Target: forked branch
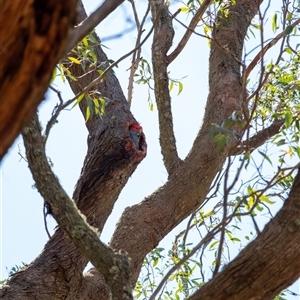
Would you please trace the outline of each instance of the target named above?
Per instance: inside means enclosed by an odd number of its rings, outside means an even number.
[[[211,4],[212,0],[205,0],[201,5],[201,6],[196,13],[192,19],[186,31],[181,40],[175,49],[167,58],[168,64],[170,64],[181,52],[186,45],[188,41],[195,29],[197,25],[203,16],[204,13],[210,4]]]
[[[58,179],[52,171],[47,159],[45,151],[45,143],[40,130],[40,126],[38,117],[35,113],[28,126],[22,132],[29,166],[39,192],[51,209],[53,215],[59,226],[64,232],[69,237],[88,260],[102,273],[111,289],[112,295],[112,299],[124,299],[124,293],[128,298],[125,299],[132,299],[131,288],[129,282],[129,265],[126,253],[115,253],[108,247],[99,240],[99,233],[87,223],[77,209],[73,201],[68,196],[60,184]]]

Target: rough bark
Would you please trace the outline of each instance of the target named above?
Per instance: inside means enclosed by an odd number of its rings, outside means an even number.
[[[169,81],[167,69],[168,64],[167,57],[167,53],[172,45],[173,39],[175,33],[172,24],[172,17],[169,13],[168,8],[163,1],[150,1],[153,22],[154,30],[152,49],[152,60],[154,79],[154,85],[155,97],[158,110],[159,126],[160,137],[159,138],[164,164],[169,175],[177,167],[180,161],[177,151],[174,131],[173,126],[173,120],[171,106],[171,99],[169,91]]]
[[[110,244],[114,248],[121,248],[126,250],[132,259],[132,279],[134,283],[137,278],[144,256],[160,242],[162,238],[195,210],[204,201],[210,186],[217,173],[221,169],[228,154],[229,144],[220,151],[217,150],[216,145],[208,134],[211,129],[211,124],[220,124],[236,110],[241,110],[242,104],[242,91],[239,62],[242,56],[242,48],[246,32],[251,20],[257,12],[259,5],[262,1],[237,1],[237,5],[230,8],[230,18],[226,19],[224,24],[215,29],[213,35],[215,40],[211,45],[209,75],[209,86],[210,90],[207,101],[203,124],[188,156],[173,173],[171,173],[166,184],[139,204],[126,209],[120,219]],[[127,235],[136,237],[128,241]],[[144,240],[148,243],[137,243],[138,240]],[[219,21],[223,21],[221,15]],[[227,51],[223,50],[226,45]],[[133,216],[144,216],[139,218]]]
[[[0,39],[1,50],[0,69],[0,92],[3,96],[0,105],[0,113],[1,117],[0,130],[0,160],[1,160],[21,130],[36,110],[37,106],[41,102],[48,87],[54,67],[60,58],[66,45],[69,31],[75,24],[76,19],[75,14],[76,0],[69,0],[58,2],[54,0],[44,1],[41,0],[31,1],[15,0],[17,1],[1,1],[1,16]]]
[[[139,163],[146,155],[146,146],[145,135],[141,136],[140,150],[137,150],[129,137],[129,127],[131,123],[136,122],[131,113],[116,77],[110,72],[103,83],[99,84],[98,88],[102,95],[110,99],[105,110],[105,114],[102,118],[96,116],[86,123],[89,131],[88,144],[88,154],[85,160],[81,175],[76,186],[73,197],[80,211],[87,216],[87,221],[101,232],[104,225],[113,208],[114,204],[127,181]],[[13,276],[10,281],[10,287],[5,288],[1,297],[8,299],[13,295],[19,295],[20,299],[34,299],[37,294],[39,299],[55,299],[64,298],[75,299],[78,292],[81,299],[88,298],[85,287],[87,279],[91,278],[92,271],[83,279],[82,273],[88,261],[69,238],[58,228],[54,235],[45,246],[44,250],[36,260],[32,262],[28,269]],[[78,92],[97,76],[96,72],[75,83],[71,83],[74,93]],[[107,58],[100,46],[96,51],[99,61],[106,62]],[[72,70],[75,76],[83,70],[74,66]],[[86,106],[83,100],[80,106],[84,115]],[[85,12],[81,10],[80,20],[87,18]],[[99,289],[107,295],[107,287]],[[91,286],[93,287],[95,281],[91,280]],[[27,290],[22,288],[27,285]],[[33,288],[28,289],[29,285]]]
[[[126,209],[119,222],[110,244],[113,249],[125,249],[131,258],[131,280],[133,286],[136,281],[144,256],[156,246],[162,238],[202,203],[215,176],[222,167],[231,145],[227,145],[222,151],[218,151],[214,142],[208,134],[212,123],[220,124],[236,110],[240,110],[242,106],[242,91],[239,60],[241,59],[243,41],[250,22],[262,1],[239,0],[236,5],[230,8],[230,19],[220,23],[219,27],[214,29],[214,40],[211,45],[209,79],[210,89],[203,124],[195,140],[193,147],[186,159],[171,171],[167,183],[139,204]],[[144,138],[142,151],[136,151],[129,137],[128,126],[134,121],[119,85],[113,73],[109,73],[105,81],[97,86],[102,95],[111,99],[106,109],[106,113],[102,120],[98,118],[92,118],[87,124],[89,132],[87,155],[73,197],[78,207],[86,216],[90,224],[101,230],[128,178],[146,154],[146,146]],[[264,288],[265,299],[292,283],[299,268],[297,262],[299,246],[299,205],[294,203],[299,197],[299,174],[283,211],[268,225],[255,244],[250,244],[237,259],[236,266],[234,261],[201,290],[209,297],[215,293],[214,285],[224,295],[229,294],[232,299],[245,299],[245,292],[251,289],[250,294],[259,299],[261,289]],[[7,299],[16,296],[21,299],[107,299],[108,291],[102,275],[94,269],[82,275],[87,260],[59,228],[36,260],[26,269],[13,275],[0,298]],[[280,269],[273,273],[273,277],[267,278],[267,270],[273,271],[277,267],[270,264],[278,258],[282,264]],[[86,86],[86,82],[70,82],[72,88],[75,94]],[[100,47],[96,51],[101,62],[105,62],[107,58]],[[258,249],[263,255],[255,265],[253,251]],[[252,262],[256,268],[249,268],[249,273],[244,267],[243,262],[248,263]],[[74,66],[73,71],[75,76],[83,74],[83,70]],[[238,269],[248,284],[241,285]],[[249,283],[252,273],[259,274],[258,279]],[[90,81],[97,75],[92,73],[85,78]],[[85,115],[85,105],[83,100],[80,108]],[[286,247],[280,241],[285,241],[292,249]],[[290,266],[289,260],[295,263],[294,267]],[[271,251],[273,258],[268,260]],[[293,238],[296,244],[291,245]],[[270,280],[265,285],[266,278]],[[276,230],[280,229],[280,235]]]

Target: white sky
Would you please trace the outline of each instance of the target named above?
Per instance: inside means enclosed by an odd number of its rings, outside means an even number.
[[[18,154],[18,147],[24,156],[24,149],[22,145],[22,140],[18,138],[7,154],[1,166],[1,237],[1,280],[8,277],[7,270],[16,265],[21,265],[21,262],[30,263],[41,251],[48,238],[45,231],[43,221],[43,202],[37,190],[33,187],[34,183],[26,162]],[[188,45],[170,67],[170,77],[174,79],[180,79],[185,76],[189,76],[182,80],[184,87],[183,92],[177,97],[176,87],[172,92],[173,115],[178,151],[182,159],[187,154],[201,125],[204,108],[208,90],[208,67],[209,49],[205,40],[198,36],[193,36]],[[167,175],[162,162],[158,140],[158,132],[157,111],[150,112],[147,101],[148,95],[148,90],[146,86],[135,86],[133,98],[132,110],[134,115],[144,128],[148,146],[148,153],[122,192],[107,223],[101,236],[101,241],[108,242],[116,224],[125,207],[138,203],[160,186],[166,181]],[[47,153],[54,165],[53,170],[59,178],[62,185],[71,197],[74,187],[79,176],[86,150],[87,132],[84,125],[84,120],[77,107],[70,111],[64,111],[59,118],[59,123],[53,127],[47,146]],[[109,58],[115,60],[133,48],[135,43],[135,30],[120,39],[109,40],[103,43],[111,49],[106,51]],[[110,17],[101,24],[97,30],[100,37],[110,36],[121,31],[125,26],[123,20],[123,8],[118,8]],[[49,93],[40,108],[40,116],[44,126],[51,115],[52,109],[58,101],[56,95]],[[130,60],[126,59],[115,70],[126,96],[129,72]],[[67,84],[60,84],[58,88],[62,91],[64,101],[74,97]],[[152,37],[144,47],[142,56],[151,62],[150,58]],[[176,32],[174,44],[175,46],[184,31],[178,23],[174,22]],[[97,6],[96,1],[84,1],[88,14]],[[55,226],[55,222],[48,217],[48,227],[51,233]],[[124,5],[130,12],[130,5],[127,1]],[[174,234],[167,238],[169,242],[174,240]],[[299,292],[299,283],[292,291]],[[173,11],[183,5],[178,2]],[[174,229],[175,234],[183,229]],[[144,6],[140,1],[137,6]],[[293,297],[288,299],[297,299]]]

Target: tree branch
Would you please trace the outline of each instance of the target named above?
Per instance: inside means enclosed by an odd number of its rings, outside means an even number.
[[[107,0],[99,7],[89,16],[81,23],[78,25],[71,31],[69,39],[68,44],[65,50],[65,53],[67,53],[73,49],[76,45],[102,21],[121,4],[124,0]]]
[[[205,0],[201,5],[200,7],[192,19],[186,31],[181,40],[173,52],[167,56],[167,61],[169,65],[181,52],[186,45],[188,41],[195,29],[197,25],[203,16],[204,13],[210,4],[211,4],[212,0]]]
[[[22,134],[24,141],[28,163],[38,190],[45,201],[50,205],[52,213],[59,226],[64,232],[73,242],[83,254],[103,275],[111,289],[112,295],[112,299],[118,300],[119,299],[132,299],[131,288],[129,284],[129,263],[125,252],[115,253],[108,247],[99,240],[99,232],[94,228],[87,224],[84,218],[77,209],[73,201],[68,196],[61,186],[57,178],[52,171],[49,165],[46,157],[44,140],[41,134],[39,121],[36,114],[27,127],[25,127]]]
[[[163,1],[155,1],[151,0],[150,5],[153,19],[158,21],[154,25],[154,32],[152,50],[152,59],[154,79],[154,88],[156,101],[158,112],[160,135],[160,140],[161,150],[163,157],[164,164],[169,175],[173,172],[175,168],[179,165],[180,161],[177,151],[175,136],[173,126],[173,120],[171,106],[171,99],[169,91],[169,82],[167,68],[168,65],[167,60],[167,53],[170,48],[171,47],[174,35],[174,30],[172,24],[172,19],[166,6]]]
[[[281,291],[297,280],[300,274],[300,262],[299,258],[300,244],[300,222],[299,218],[300,214],[300,204],[299,200],[300,190],[300,173],[298,167],[298,173],[294,181],[291,191],[282,208],[275,217],[266,226],[260,235],[241,252],[232,262],[225,266],[222,272],[218,274],[187,300],[195,300],[200,298],[204,300],[216,300],[229,299],[233,300],[248,299],[272,299]],[[222,285],[222,289],[218,288]]]
[[[269,127],[265,128],[258,132],[247,140],[246,141],[242,141],[240,145],[236,146],[235,146],[229,151],[229,155],[238,155],[244,152],[244,151],[248,151],[252,152],[256,149],[264,144],[268,139],[272,137],[279,132],[280,128],[284,124],[284,120],[275,120]]]
[[[202,204],[217,173],[221,170],[231,145],[227,145],[218,151],[216,144],[208,134],[212,128],[211,123],[220,124],[241,106],[237,102],[241,99],[240,70],[240,64],[236,61],[241,59],[244,39],[248,27],[262,0],[239,1],[229,9],[230,17],[224,25],[215,29],[214,36],[222,46],[229,45],[228,49],[237,59],[223,50],[218,44],[212,41],[211,50],[209,82],[210,86],[210,91],[207,101],[203,123],[189,154],[176,171],[170,174],[167,182],[155,192],[140,203],[125,210],[118,223],[110,244],[114,248],[125,248],[132,260],[132,283],[136,281],[144,256],[154,248],[160,242],[162,238],[193,212]],[[127,235],[136,237],[129,241]],[[143,215],[148,217],[140,218],[134,217]],[[147,241],[147,243],[140,243],[136,241]],[[245,20],[245,14],[247,14],[247,20]]]
[[[129,77],[128,84],[128,92],[127,101],[129,105],[130,106],[131,106],[133,91],[134,75],[136,70],[137,70],[141,57],[141,47],[140,47],[133,53],[132,60],[132,64],[131,64]],[[138,15],[137,13],[135,4],[133,0],[130,0],[134,14],[137,30],[137,37],[135,47],[137,47],[140,43],[141,38],[143,31],[143,27],[150,10],[150,6],[149,2],[145,13],[141,23],[139,22]]]
[[[246,79],[247,79],[249,75],[254,68],[258,63],[259,61],[263,59],[264,56],[270,48],[274,46],[278,41],[286,35],[286,29],[279,34],[272,40],[262,48],[262,49],[255,57],[251,62],[248,67],[244,70],[242,77]],[[300,18],[297,20],[292,24],[289,26],[293,28],[299,24],[300,24]]]

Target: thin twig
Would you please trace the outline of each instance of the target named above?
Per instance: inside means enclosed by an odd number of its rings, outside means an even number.
[[[141,57],[141,47],[140,47],[133,53],[132,60],[132,64],[131,64],[129,77],[128,90],[127,103],[128,101],[129,106],[131,106],[133,91],[133,84],[135,71],[137,70]],[[141,37],[143,32],[143,27],[146,20],[147,15],[149,14],[150,8],[150,4],[148,1],[148,6],[147,8],[144,16],[141,23],[139,22],[138,15],[136,10],[135,3],[133,0],[131,0],[132,7],[134,14],[137,30],[138,34],[137,35],[136,46],[140,44]]]
[[[195,31],[195,29],[193,29],[185,25],[185,24],[175,17],[174,18],[176,21],[190,32],[196,35],[207,39],[211,41],[213,41],[225,52],[229,55],[239,64],[243,67],[244,67],[244,65],[241,61],[237,59],[237,57],[233,55],[234,54],[227,49],[227,48],[220,44],[218,40],[214,38],[207,35],[205,35]],[[169,57],[168,59],[168,63],[171,63],[171,61],[169,61]],[[171,56],[173,54],[171,53],[171,54],[167,57]],[[175,48],[174,52],[176,50]]]
[[[266,140],[278,133],[282,125],[284,124],[284,120],[276,120],[268,127],[263,129],[245,141],[244,140],[241,144],[236,147],[235,147],[229,151],[229,155],[238,155],[246,151],[252,152],[259,147],[264,144]]]
[[[124,0],[107,0],[99,7],[88,17],[81,23],[77,26],[70,32],[70,36],[68,44],[65,50],[65,53],[67,53],[73,49],[78,43],[81,40],[90,32],[102,21],[121,4]]]
[[[61,94],[61,92],[50,85],[49,88],[57,94],[60,104],[55,106],[52,112],[52,115],[50,119],[47,124],[46,128],[44,132],[45,139],[45,143],[47,141],[50,131],[52,127],[55,123],[58,116],[60,112],[59,108],[63,105],[63,100]]]
[[[51,238],[51,236],[48,229],[47,221],[46,216],[47,218],[47,207],[45,201],[44,203],[43,210],[43,214],[44,224],[45,230],[47,234],[49,239]]]
[[[143,45],[148,38],[149,38],[152,33],[154,26],[152,26],[152,27],[147,35],[141,43],[129,52],[121,57],[104,70],[102,74],[87,85],[82,91],[77,94],[71,100],[67,101],[71,103],[75,100],[81,95],[86,93],[87,92],[93,87],[101,81],[106,75],[106,74],[110,71],[123,60],[132,54]]]
[[[201,19],[208,6],[212,3],[212,0],[205,0],[201,5],[200,7],[192,19],[188,27],[188,29],[183,36],[181,40],[173,52],[169,55],[167,57],[168,64],[170,64],[181,52],[186,45],[194,30]]]
[[[255,57],[249,65],[244,71],[243,77],[248,78],[249,75],[254,68],[257,64],[264,56],[268,50],[276,44],[279,40],[285,36],[286,36],[285,30],[279,34],[272,40],[266,45],[262,48],[262,49]],[[299,24],[300,24],[300,18],[297,20],[292,24],[290,26],[293,28]]]
[[[151,296],[150,296],[149,300],[154,300],[156,295],[157,295],[167,280],[172,274],[174,272],[181,267],[181,265],[185,262],[191,257],[199,250],[202,245],[209,243],[213,237],[221,231],[223,226],[224,221],[227,226],[231,222],[234,217],[248,216],[251,215],[259,200],[259,197],[256,197],[256,201],[251,208],[247,212],[243,213],[239,213],[238,210],[241,204],[245,202],[244,196],[235,207],[234,211],[231,215],[227,216],[225,220],[214,227],[211,231],[207,233],[205,237],[186,255],[176,264],[167,272]],[[256,196],[259,195],[263,195],[267,189],[271,188],[284,178],[290,176],[294,171],[300,167],[300,163],[299,163],[293,167],[290,167],[279,170],[278,171],[269,182],[267,186],[260,190],[256,191]],[[283,171],[290,171],[280,178],[277,178],[278,174]],[[253,193],[250,197],[251,196],[255,196]]]

